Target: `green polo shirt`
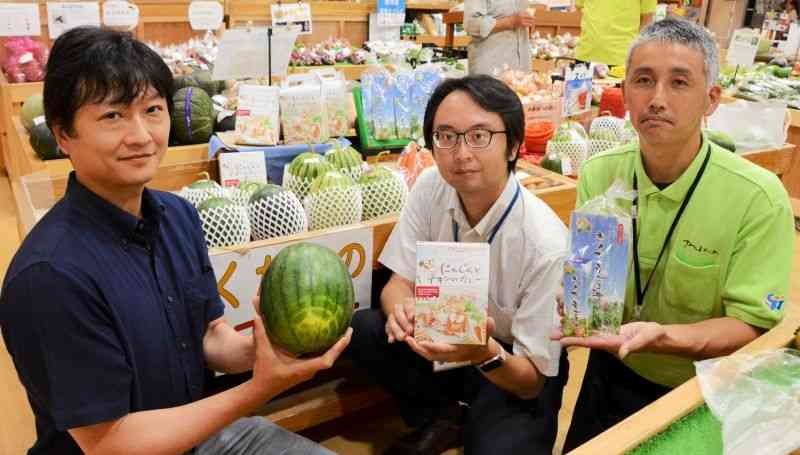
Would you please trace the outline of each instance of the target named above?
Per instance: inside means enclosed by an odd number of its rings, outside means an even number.
[[[576,50],[576,58],[586,61],[605,63],[613,66],[624,65],[629,47],[634,38],[639,34],[640,24],[640,16],[655,12],[657,0],[576,0],[576,6],[582,9],[581,28],[580,40]]]
[[[588,200],[604,193],[615,180],[621,180],[631,187],[634,169],[637,176],[639,191],[638,213],[639,249],[642,285],[654,273],[642,307],[641,320],[668,324],[681,324],[728,316],[766,330],[774,326],[783,318],[789,285],[795,234],[793,216],[788,196],[779,179],[772,173],[712,143],[709,163],[655,271],[653,267],[671,224],[708,151],[708,140],[704,137],[700,152],[680,178],[661,191],[651,181],[644,170],[638,145],[625,146],[591,157],[583,166],[578,185],[578,207]],[[692,360],[669,355],[641,353],[629,355],[623,362],[647,380],[674,388],[695,375]],[[634,272],[630,266],[626,291],[625,322],[632,320],[635,304]]]

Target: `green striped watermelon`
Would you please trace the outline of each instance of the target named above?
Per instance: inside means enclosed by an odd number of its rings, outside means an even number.
[[[355,302],[353,283],[347,267],[339,256],[330,248],[310,243],[298,243],[285,248],[273,259],[268,271],[262,278],[260,294],[260,308],[267,331],[272,341],[288,351],[297,355],[322,352],[330,347],[343,335],[350,324]]]

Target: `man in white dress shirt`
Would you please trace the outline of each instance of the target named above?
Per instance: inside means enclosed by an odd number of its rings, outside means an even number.
[[[436,167],[420,175],[379,260],[393,273],[381,294],[381,307],[355,313],[353,323],[354,333],[348,354],[394,395],[408,424],[416,429],[400,438],[386,453],[436,454],[462,444],[467,454],[512,453],[550,453],[556,434],[557,416],[567,369],[564,355],[559,375],[560,347],[548,339],[555,322],[556,295],[567,250],[567,230],[551,208],[520,185],[513,172],[524,135],[523,109],[516,94],[503,83],[486,75],[447,80],[435,90],[425,112],[424,131],[427,143],[432,144]],[[490,243],[491,263],[487,332],[490,336],[487,345],[473,346],[418,342],[413,339],[414,315],[414,291],[417,241],[482,242]],[[433,373],[431,361],[467,361],[474,366]]]

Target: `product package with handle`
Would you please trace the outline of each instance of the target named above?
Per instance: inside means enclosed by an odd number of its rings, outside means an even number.
[[[283,132],[284,142],[288,144],[307,143],[324,143],[329,139],[327,113],[325,107],[322,85],[318,77],[313,74],[301,74],[297,75],[291,75],[282,83],[280,93],[280,113]]]
[[[347,88],[347,83],[342,73],[331,68],[327,68],[313,71],[320,79],[328,123],[328,133],[330,137],[348,136],[350,125],[351,95]]]
[[[561,321],[561,331],[564,336],[584,336],[617,334],[622,323],[625,294],[631,250],[631,213],[621,201],[632,201],[635,193],[628,190],[618,180],[603,194],[586,202],[583,206],[573,211],[570,221],[570,252],[564,263],[563,286],[563,297],[558,304],[558,311]]]
[[[237,144],[250,145],[276,145],[279,139],[280,131],[279,105],[280,101],[280,92],[277,87],[243,84],[238,86],[238,95],[239,101],[236,113],[235,130],[235,140]]]

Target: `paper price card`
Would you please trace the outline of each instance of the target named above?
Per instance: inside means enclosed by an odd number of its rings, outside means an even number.
[[[274,27],[283,26],[293,26],[298,28],[301,35],[308,35],[312,34],[312,23],[310,5],[307,3],[293,3],[289,4],[271,4],[271,10],[272,22]]]
[[[17,36],[39,36],[41,33],[41,26],[39,16],[38,5],[34,3],[30,4],[26,3],[4,3],[0,5],[0,36],[6,37]]]
[[[193,30],[216,30],[220,28],[222,24],[224,13],[222,4],[216,1],[193,1],[189,7],[189,17],[190,25]]]
[[[65,32],[73,28],[81,26],[100,26],[100,11],[98,2],[47,2],[48,27],[50,38],[55,39]]]
[[[103,22],[106,26],[113,27],[118,27],[125,28],[129,30],[134,28],[138,25],[139,19],[139,9],[136,5],[124,0],[110,0],[103,3]]]
[[[748,29],[737,29],[733,35],[726,56],[726,61],[729,65],[734,66],[740,65],[746,67],[751,67],[754,63],[758,47],[759,39],[758,33]]]

